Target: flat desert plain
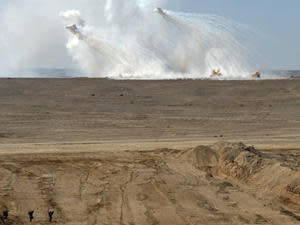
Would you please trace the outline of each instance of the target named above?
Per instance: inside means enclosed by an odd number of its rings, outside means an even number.
[[[54,211],[52,224],[81,225],[105,224],[110,225],[193,225],[268,224],[289,225],[300,224],[300,80],[209,81],[205,80],[124,81],[120,80],[76,78],[70,79],[0,79],[0,224],[50,224],[48,212]],[[28,212],[34,210],[32,223],[30,222]],[[8,209],[8,217],[4,216]]]

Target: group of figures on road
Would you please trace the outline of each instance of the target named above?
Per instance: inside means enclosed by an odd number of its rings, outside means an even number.
[[[8,211],[7,209],[3,211],[2,216],[1,218],[3,222],[6,220],[8,220],[9,214],[9,209]],[[28,212],[29,220],[31,222],[33,221],[34,217],[34,210],[32,210]],[[53,219],[53,217],[54,211],[48,211],[49,222],[51,223]]]

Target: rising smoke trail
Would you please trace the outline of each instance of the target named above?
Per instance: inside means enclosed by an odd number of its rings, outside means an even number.
[[[248,74],[254,71],[252,67],[253,51],[247,47],[248,39],[252,39],[248,31],[238,24],[218,16],[175,12],[164,10],[165,17],[152,10],[158,6],[175,7],[179,0],[63,0],[27,0],[23,1],[15,0],[9,0],[0,11],[1,16],[0,25],[0,76],[5,76],[7,70],[16,71],[31,68],[82,68],[88,76],[107,77],[118,79],[148,79],[207,78],[212,70],[220,69],[224,76],[216,79],[233,79],[248,78]],[[73,33],[67,32],[63,27],[75,24],[84,39]]]
[[[60,14],[66,23],[72,23],[68,28],[75,36],[71,37],[67,46],[82,67],[95,76],[102,77],[137,79],[165,79],[188,78],[208,78],[212,70],[219,69],[223,75],[220,79],[233,79],[248,78],[251,70],[251,52],[241,41],[240,34],[246,31],[241,25],[214,15],[209,15],[178,13],[157,8],[153,11],[143,7],[135,1],[116,1],[108,0],[104,10],[105,24],[101,27],[97,28],[86,25],[79,12],[75,10],[67,11]]]

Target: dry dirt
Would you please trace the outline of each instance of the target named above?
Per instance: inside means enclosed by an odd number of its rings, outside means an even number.
[[[54,210],[53,224],[81,225],[104,224],[136,225],[215,224],[268,224],[291,225],[300,223],[300,80],[254,81],[193,81],[189,80],[169,81],[117,81],[102,79],[0,79],[0,215],[4,210],[9,209],[9,219],[0,218],[1,224],[48,224],[48,210]],[[34,220],[29,223],[28,211],[34,210]]]

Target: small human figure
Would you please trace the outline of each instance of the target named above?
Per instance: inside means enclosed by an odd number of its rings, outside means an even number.
[[[34,210],[30,211],[28,213],[30,221],[31,223],[34,218],[33,216]]]
[[[210,78],[217,76],[222,76],[222,74],[220,70],[221,69],[216,69],[218,70],[213,70],[210,75]]]
[[[251,73],[251,77],[256,78],[261,78],[261,72],[259,71],[254,72],[252,75]]]
[[[55,211],[49,211],[48,213],[49,217],[49,221],[51,224],[53,216],[54,212]]]
[[[3,219],[8,219],[8,215],[9,211],[8,210],[4,210],[3,213]]]

